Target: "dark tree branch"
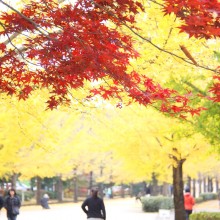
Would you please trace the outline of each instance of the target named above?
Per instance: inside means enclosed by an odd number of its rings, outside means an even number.
[[[200,65],[196,65],[192,62],[191,62],[184,58],[178,55],[167,50],[161,48],[155,44],[149,39],[144,37],[137,32],[132,28],[128,26],[125,22],[121,21],[121,19],[120,19],[111,12],[104,7],[97,3],[93,1],[93,4],[100,8],[101,9],[106,11],[106,13],[107,13],[118,20],[121,24],[128,28],[131,32],[141,39],[147,42],[160,51],[165,53],[170,54],[170,55],[182,60],[187,63],[194,66],[199,67],[203,69],[205,69],[216,73],[216,71],[217,70],[213,69]],[[152,2],[156,3],[153,1],[152,1]]]
[[[156,141],[159,143],[160,147],[164,147],[163,146],[158,137],[155,137]]]
[[[22,50],[21,50],[17,47],[15,46],[17,45],[14,45],[10,38],[10,37],[7,33],[6,31],[6,35],[7,37],[9,42],[12,46],[13,47],[17,50],[19,54],[22,58],[24,60],[28,63],[32,65],[39,66],[41,66],[36,64],[35,64],[31,62],[25,58],[23,52],[22,54]],[[0,26],[2,26],[4,30],[5,30],[5,29],[4,25],[0,22]]]
[[[14,39],[22,33],[20,33],[16,32],[11,35],[12,36],[7,35],[7,38],[9,38],[2,43],[6,45],[11,42],[12,42],[13,38]],[[1,22],[1,27],[3,25]],[[5,26],[4,29],[5,31]]]
[[[164,5],[157,2],[153,0],[149,0],[149,1],[161,6],[162,8]]]
[[[47,34],[48,32],[41,27],[35,22],[31,19],[26,16],[17,10],[13,7],[1,0],[0,1],[0,3],[4,4],[4,5],[12,10],[22,17],[24,19],[32,24],[35,28],[35,29],[39,31],[42,35],[51,40],[56,40],[58,39],[53,39],[48,36],[48,35],[43,32],[44,30]]]

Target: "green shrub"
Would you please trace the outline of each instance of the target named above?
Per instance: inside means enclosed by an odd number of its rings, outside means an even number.
[[[174,205],[173,204],[173,199],[169,197],[155,196],[156,197],[152,196],[153,197],[144,197],[141,199],[142,205],[142,207],[143,211],[148,212],[158,212],[160,208],[161,209],[173,209]]]
[[[52,200],[57,199],[57,192],[47,191],[44,192],[47,193],[50,199]]]
[[[161,197],[163,198],[160,205],[160,209],[168,209],[169,210],[174,208],[173,198],[167,197]]]
[[[25,201],[29,201],[33,198],[35,197],[35,192],[31,191],[25,191],[23,192],[24,194],[24,199]],[[22,198],[22,191],[17,191],[18,196],[21,198]]]
[[[217,198],[217,194],[215,193],[203,193],[202,195],[201,193],[199,197],[202,197],[203,199],[203,201],[212,200],[218,199]]]
[[[202,212],[200,213],[194,213],[191,215],[190,216],[190,220],[219,220],[220,218],[220,213],[218,212],[214,213],[208,212]]]

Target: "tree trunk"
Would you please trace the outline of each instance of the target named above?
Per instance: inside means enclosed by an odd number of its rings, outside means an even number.
[[[129,191],[130,197],[133,197],[134,196],[133,187],[133,183],[130,183],[130,190]]]
[[[186,217],[185,216],[184,204],[183,189],[183,173],[182,168],[183,170],[183,164],[184,160],[179,160],[181,161],[177,161],[177,167],[173,167],[173,182],[174,200],[175,216],[175,220],[185,220]]]
[[[16,189],[16,184],[18,175],[14,173],[13,174],[11,180],[11,185],[13,189]]]
[[[196,195],[196,181],[197,180],[193,179],[193,196],[195,199]]]
[[[74,170],[73,184],[74,190],[73,188],[74,192],[74,198],[73,198],[75,203],[78,202],[78,193],[77,178],[77,174],[76,173],[77,171],[75,167]]]
[[[124,188],[124,184],[122,182],[121,187],[121,198],[124,198],[125,196]]]
[[[93,171],[90,171],[89,176],[89,187],[90,193],[93,186]]]
[[[208,177],[208,192],[213,192],[213,182],[211,177]]]
[[[204,176],[203,181],[203,192],[206,193],[207,192],[206,183],[206,178]]]
[[[162,195],[165,196],[169,196],[169,184],[165,182],[163,182],[162,191]]]
[[[155,173],[153,171],[152,176],[152,182],[151,191],[151,195],[154,196],[158,195],[158,181]]]
[[[37,181],[36,184],[37,188],[36,195],[36,200],[37,204],[40,204],[40,200],[42,195],[41,194],[41,185],[42,179],[39,177],[37,177],[36,180]]]
[[[219,190],[219,182],[217,176],[216,178],[216,192],[220,191]]]
[[[199,185],[199,197],[202,192],[202,183],[201,174],[199,173],[198,177],[199,177],[198,181]]]
[[[58,197],[58,202],[62,202],[63,200],[63,183],[61,177],[62,176],[58,176],[57,188],[59,189],[57,189],[58,195],[57,194]]]

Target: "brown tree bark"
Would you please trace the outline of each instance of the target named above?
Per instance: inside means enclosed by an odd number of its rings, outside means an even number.
[[[63,200],[63,183],[61,177],[62,176],[58,176],[57,186],[58,198],[58,202],[62,202]]]
[[[200,172],[198,175],[199,180],[198,178],[199,186],[199,196],[202,192],[202,180]]]
[[[216,183],[215,181],[216,185],[216,192],[220,191],[219,190],[219,182],[217,176],[216,179]]]
[[[125,198],[124,184],[122,182],[121,184],[121,193],[120,191],[121,195],[121,198]]]
[[[206,177],[204,177],[203,180],[203,193],[206,193],[207,192],[206,181]]]
[[[74,190],[73,188],[74,192],[74,194],[73,198],[74,196],[73,200],[75,203],[78,202],[78,192],[77,177],[77,172],[76,174],[77,170],[75,167],[74,169],[73,184]]]
[[[185,214],[184,204],[183,189],[183,164],[185,160],[181,160],[179,161],[175,161],[177,162],[177,166],[175,167],[173,167],[173,184],[174,202],[175,216],[175,220],[184,220],[186,219]]]
[[[208,192],[213,192],[213,181],[212,177],[208,177]]]
[[[13,174],[11,178],[11,187],[14,189],[16,189],[16,184],[18,176],[18,174],[14,173]]]
[[[193,190],[193,196],[195,199],[196,195],[196,181],[197,180],[193,179],[193,188],[192,186]]]
[[[130,187],[129,190],[130,188],[129,192],[131,198],[132,197],[134,196],[133,185],[134,187],[133,183],[130,183]]]
[[[37,180],[36,184],[37,188],[36,195],[36,203],[39,204],[40,204],[40,200],[42,195],[41,194],[41,187],[42,179],[39,177],[37,177],[36,180]]]

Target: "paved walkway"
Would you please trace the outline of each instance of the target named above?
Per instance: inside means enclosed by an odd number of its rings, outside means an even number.
[[[81,207],[81,203],[67,203],[63,204],[54,204],[50,205],[51,209],[47,210],[43,210],[40,206],[27,206],[21,207],[20,214],[16,220],[63,220],[61,219],[69,220],[73,219],[78,220],[86,220],[86,215],[82,212]],[[157,213],[146,213],[142,212],[141,203],[137,202],[133,199],[116,199],[112,200],[105,200],[106,209],[107,213],[107,220],[147,220],[174,220],[173,214],[169,217],[163,217]],[[219,211],[218,206],[218,200],[212,201],[197,205],[195,208],[195,211],[199,211],[203,210],[210,211]],[[0,216],[0,220],[7,220],[5,210],[2,210]]]
[[[196,212],[206,211],[207,212],[220,212],[219,204],[218,200],[213,200],[205,202],[195,205],[194,210]]]

